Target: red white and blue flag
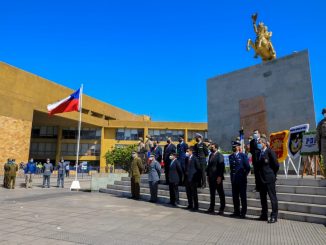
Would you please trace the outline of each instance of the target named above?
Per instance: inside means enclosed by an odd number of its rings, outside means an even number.
[[[53,115],[55,114],[67,112],[78,111],[80,110],[81,93],[81,89],[79,89],[66,98],[63,99],[57,102],[48,105],[47,108],[49,115]]]

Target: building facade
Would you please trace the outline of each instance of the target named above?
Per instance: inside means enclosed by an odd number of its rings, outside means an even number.
[[[76,157],[79,113],[75,112],[65,113],[49,116],[47,112],[46,106],[71,94],[73,90],[4,63],[0,62],[0,165],[0,169],[3,170],[3,165],[8,158],[15,158],[17,163],[26,162],[32,157],[37,161],[43,162],[48,157],[54,162],[58,162],[61,158],[74,164]],[[199,132],[207,137],[207,123],[199,123],[156,122],[144,115],[136,115],[124,110],[100,101],[83,94],[82,125],[80,147],[80,161],[87,161],[91,166],[99,168],[102,173],[106,165],[105,153],[111,149],[125,145],[137,144],[139,138],[149,134],[164,144],[168,135],[175,142],[181,134],[189,143],[193,138],[195,133]]]

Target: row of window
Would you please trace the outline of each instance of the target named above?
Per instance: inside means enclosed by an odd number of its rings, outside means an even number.
[[[178,141],[179,136],[184,137],[186,131],[182,130],[177,130],[153,129],[149,129],[148,131],[149,135],[151,135],[154,141],[155,140],[160,141],[164,141],[169,137],[174,141]],[[116,130],[116,140],[135,140],[133,141],[139,140],[140,137],[144,138],[144,130],[142,129],[123,129],[121,128]],[[198,133],[202,135],[205,140],[207,140],[207,131],[193,131],[189,130],[188,133],[188,139],[186,140],[190,141],[195,138],[196,133]]]
[[[32,133],[32,138],[57,138],[57,127],[49,126],[42,126],[40,127],[32,127],[32,130],[31,135]]]
[[[30,155],[33,156],[38,156],[51,157],[55,157],[56,151],[56,143],[31,143],[30,151]]]

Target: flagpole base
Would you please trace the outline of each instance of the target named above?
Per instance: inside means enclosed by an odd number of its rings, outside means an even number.
[[[80,184],[78,180],[74,180],[71,185],[70,189],[71,191],[74,190],[78,190],[76,191],[80,190]]]

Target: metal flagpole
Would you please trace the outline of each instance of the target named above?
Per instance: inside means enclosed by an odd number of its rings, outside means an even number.
[[[82,102],[83,88],[83,84],[82,84],[80,89],[79,100],[79,119],[78,130],[77,147],[76,158],[76,162],[75,166],[76,170],[75,181],[73,181],[73,182],[70,189],[80,189],[80,185],[78,179],[78,166],[79,160],[80,142],[80,137],[81,127],[82,109]]]

